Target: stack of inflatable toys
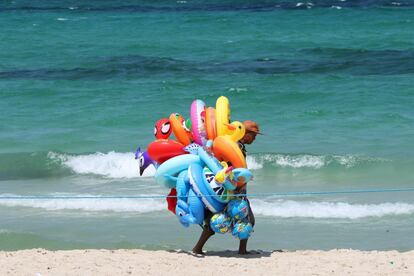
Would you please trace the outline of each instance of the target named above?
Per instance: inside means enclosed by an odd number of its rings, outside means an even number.
[[[240,121],[230,121],[230,106],[229,101],[226,97],[222,96],[217,99],[215,107],[207,107],[203,101],[197,99],[192,102],[190,110],[190,119],[186,120],[179,113],[173,113],[169,117],[158,120],[155,125],[154,132],[156,140],[149,144],[146,151],[137,150],[134,157],[139,160],[140,176],[148,166],[152,164],[156,167],[155,181],[170,190],[169,197],[167,197],[168,209],[175,214],[182,225],[187,227],[191,224],[203,224],[206,208],[214,214],[210,221],[210,226],[216,233],[224,233],[231,232],[236,237],[243,239],[248,238],[254,229],[247,219],[249,205],[243,198],[232,196],[237,193],[237,189],[243,186],[252,179],[252,174],[247,168],[245,157],[237,143],[245,135],[245,127]],[[177,140],[170,139],[172,132]]]

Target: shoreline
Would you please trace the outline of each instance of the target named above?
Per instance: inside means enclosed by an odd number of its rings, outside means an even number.
[[[139,275],[143,273],[150,274],[186,275],[195,274],[237,273],[243,275],[267,275],[277,273],[284,275],[324,275],[341,274],[364,275],[414,275],[414,250],[405,252],[391,251],[363,251],[348,249],[338,249],[327,251],[312,250],[286,251],[277,250],[272,252],[266,251],[258,251],[259,254],[243,255],[238,255],[236,251],[208,251],[205,256],[195,255],[190,252],[181,250],[171,251],[155,251],[136,249],[123,249],[109,250],[105,249],[67,250],[51,251],[43,249],[30,249],[14,251],[0,251],[0,275],[88,275]]]

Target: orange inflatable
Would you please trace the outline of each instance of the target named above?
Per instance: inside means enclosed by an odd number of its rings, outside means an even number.
[[[176,113],[172,113],[169,118],[169,120],[171,124],[173,132],[178,141],[184,145],[188,145],[193,142],[192,141],[192,136],[190,131],[185,125],[185,121],[183,117],[180,114]]]
[[[233,141],[224,136],[220,136],[215,138],[212,146],[214,155],[217,159],[221,161],[225,161],[235,168],[247,168],[246,160],[241,150],[237,144]]]
[[[224,124],[227,128],[226,132],[231,133],[227,135],[223,135],[219,136],[214,139],[212,148],[215,157],[221,161],[225,161],[231,165],[235,168],[247,168],[247,164],[244,156],[240,148],[237,143],[245,134],[245,126],[240,122],[236,121],[229,124]]]
[[[207,107],[205,111],[205,126],[208,140],[214,140],[216,137],[216,119],[215,108],[211,107]]]

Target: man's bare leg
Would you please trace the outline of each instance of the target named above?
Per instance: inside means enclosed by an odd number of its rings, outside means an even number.
[[[247,245],[248,239],[244,239],[246,240],[240,240],[239,247],[238,255],[239,254],[243,255],[245,254],[249,254],[249,252],[247,250]],[[252,226],[253,228],[255,224],[255,219],[254,215],[250,206],[250,202],[247,200],[249,208],[248,219]]]
[[[213,214],[209,211],[205,213],[205,216],[203,230],[197,243],[194,247],[192,251],[196,254],[204,254],[202,250],[204,248],[203,247],[209,238],[215,234],[215,233],[210,227],[210,220]]]
[[[243,254],[248,254],[247,247],[247,243],[248,239],[243,239],[245,240],[240,240],[238,254],[245,255]]]
[[[203,247],[209,238],[214,235],[214,231],[212,231],[208,225],[205,225],[202,232],[200,237],[197,243],[194,247],[192,251],[196,254],[204,254],[203,251],[202,252]]]

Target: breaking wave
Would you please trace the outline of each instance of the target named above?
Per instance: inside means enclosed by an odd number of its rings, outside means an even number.
[[[134,158],[134,153],[120,153],[112,151],[107,153],[100,153],[100,152],[84,155],[78,155],[62,154],[51,152],[47,156],[56,161],[69,168],[74,172],[78,174],[92,174],[115,178],[132,178],[139,177],[138,166],[138,162]],[[151,167],[146,170],[143,175],[145,177],[155,175],[155,168]]]
[[[139,178],[138,161],[134,159],[134,154],[131,152],[119,152],[111,151],[106,153],[99,152],[83,154],[75,154],[52,152],[18,153],[0,154],[0,180],[15,179],[28,179],[50,177],[56,177],[77,174],[87,174],[111,178]],[[311,169],[338,168],[342,169],[357,168],[369,165],[378,165],[388,162],[392,160],[362,156],[348,155],[335,155],[285,154],[263,153],[248,155],[247,160],[248,168],[252,170],[273,169]],[[150,177],[155,175],[155,169],[152,165],[144,171],[143,177]]]
[[[11,207],[24,207],[44,209],[49,211],[66,210],[78,210],[92,212],[123,212],[146,213],[164,210],[166,210],[166,205],[165,200],[159,199],[143,198],[145,199],[111,198],[81,198],[83,197],[87,197],[92,195],[74,195],[79,198],[53,198],[52,194],[50,198],[34,199],[27,199],[22,196],[22,198],[6,199],[0,199],[0,206]],[[1,195],[6,197],[9,196],[16,197],[16,195]]]
[[[281,200],[269,201],[258,199],[252,199],[251,204],[255,214],[261,216],[280,218],[305,218],[328,219],[359,219],[369,217],[382,217],[387,216],[410,215],[414,214],[414,204],[410,204],[401,202],[394,203],[366,204],[353,204],[345,202],[328,202]],[[78,210],[89,212],[123,212],[146,213],[163,211],[167,211],[167,207],[165,199],[146,198],[98,198],[90,198],[90,195],[75,195],[69,198],[56,198],[52,195],[48,198],[40,198],[34,199],[21,196],[1,194],[2,197],[12,196],[14,198],[9,199],[5,198],[0,198],[0,206],[9,207],[19,207],[38,208],[50,211],[63,210]]]
[[[319,169],[330,166],[338,166],[348,168],[356,167],[360,165],[378,163],[389,162],[390,160],[378,158],[350,155],[322,155],[300,154],[296,155],[286,154],[258,154],[248,157],[247,163],[252,165],[252,169],[260,169],[266,165],[283,168],[295,168],[293,169],[306,168]]]
[[[304,218],[325,218],[348,219],[358,219],[368,217],[380,217],[394,215],[407,215],[414,214],[414,205],[405,203],[392,203],[370,204],[352,204],[344,202],[323,202],[301,201],[282,200],[274,202],[270,202],[252,199],[251,202],[255,214],[272,217],[289,218],[299,217]]]

